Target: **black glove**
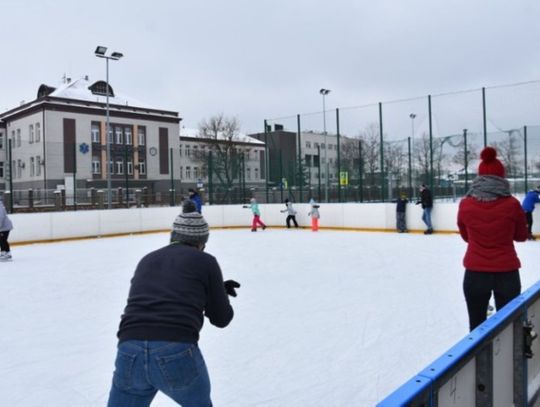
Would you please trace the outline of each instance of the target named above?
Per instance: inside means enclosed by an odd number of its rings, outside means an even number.
[[[240,286],[241,285],[237,282],[233,280],[226,280],[228,281],[224,281],[224,285],[226,293],[230,296],[234,297],[238,296],[237,295],[235,288],[239,288]]]

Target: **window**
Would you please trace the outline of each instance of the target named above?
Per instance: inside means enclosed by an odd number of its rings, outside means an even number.
[[[186,157],[190,157],[191,156],[191,152],[190,147],[189,145],[186,145],[185,149],[185,153]]]
[[[331,150],[332,150],[332,146],[334,146],[332,144],[328,144],[328,149]]]
[[[116,127],[115,130],[115,140],[116,144],[122,145],[123,143],[123,135],[122,128],[118,127]]]
[[[34,157],[30,157],[30,175],[32,178],[35,174],[35,161]]]
[[[92,174],[101,174],[101,163],[99,157],[93,157],[92,162]]]
[[[306,167],[312,167],[312,155],[305,155],[305,163]]]
[[[180,145],[179,148],[179,155],[182,156],[182,145]]]
[[[183,177],[183,166],[180,166],[180,174],[179,176],[181,180]]]
[[[315,144],[314,142],[314,147],[317,148],[319,148],[320,144],[316,142]]]
[[[117,160],[116,163],[116,174],[122,175],[124,172],[124,164],[122,160]]]
[[[127,173],[128,175],[132,175],[133,173],[133,163],[130,159],[127,163]]]
[[[199,169],[198,167],[194,167],[194,177],[195,179],[199,179]]]
[[[12,177],[15,178],[17,177],[16,165],[16,161],[14,159],[12,162],[12,166],[11,171],[13,172]]]
[[[321,149],[324,149],[325,147],[325,143],[321,143],[320,147],[321,145]]]
[[[3,149],[4,147],[4,135],[2,134],[0,134],[0,149]]]
[[[12,144],[12,148],[15,148],[16,146],[16,139],[15,130],[13,130],[12,133],[12,138],[11,136]]]
[[[138,129],[138,144],[139,146],[143,146],[146,145],[146,131],[145,127],[139,126]]]
[[[35,174],[36,176],[40,176],[41,174],[41,167],[42,163],[41,158],[40,156],[36,156],[36,161],[35,166],[36,164]]]
[[[109,173],[114,174],[114,164],[112,160],[110,160],[109,163]]]
[[[191,167],[187,166],[186,169],[186,179],[190,179],[191,177]]]
[[[0,162],[0,178],[4,178],[4,162]]]
[[[35,124],[35,143],[40,142],[41,134],[41,126],[39,122]]]
[[[254,169],[255,180],[258,180],[259,178],[259,169],[257,168]]]
[[[127,145],[131,145],[133,144],[133,140],[131,127],[126,127],[124,128],[125,144]]]
[[[305,145],[306,143],[306,148],[311,148],[311,142],[310,141],[306,141]]]
[[[21,147],[21,130],[19,129],[17,129],[17,147]]]
[[[34,128],[33,124],[30,124],[29,127],[29,143],[33,143],[34,141]]]
[[[109,144],[113,144],[114,142],[114,138],[112,126],[109,126],[108,135],[108,142]]]
[[[22,160],[18,159],[17,162],[17,177],[20,178],[21,178],[22,174]]]
[[[139,160],[139,174],[142,175],[146,175],[146,165],[144,160]]]
[[[246,172],[247,172],[246,178],[249,180],[251,180],[251,169],[249,168],[248,167]]]
[[[98,123],[93,122],[91,125],[91,139],[92,143],[99,143],[101,142],[100,135],[100,124]]]

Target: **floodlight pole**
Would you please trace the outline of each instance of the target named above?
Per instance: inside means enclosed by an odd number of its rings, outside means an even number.
[[[326,118],[325,97],[331,90],[322,88],[320,91],[321,96],[322,94],[323,110],[323,125],[324,145],[325,143],[324,152],[324,159],[325,163],[324,167],[325,181],[325,202],[328,202],[328,190],[329,186],[328,175],[329,170],[328,165],[328,161],[327,152],[328,148],[327,143]]]

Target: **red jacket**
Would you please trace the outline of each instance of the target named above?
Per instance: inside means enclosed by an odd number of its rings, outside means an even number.
[[[515,250],[513,241],[526,241],[528,233],[525,214],[518,200],[513,197],[504,197],[491,201],[480,201],[471,197],[466,197],[460,203],[458,213],[458,225],[461,236],[468,244],[463,263],[466,269],[473,271],[496,272],[511,271],[519,269],[521,264]]]

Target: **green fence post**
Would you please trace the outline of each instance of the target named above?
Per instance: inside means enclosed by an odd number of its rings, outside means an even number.
[[[336,118],[337,140],[337,157],[338,189],[338,202],[342,203],[341,184],[341,173],[340,152],[340,125],[339,108],[337,108],[336,111]]]
[[[208,158],[208,191],[209,199],[209,203],[211,206],[213,202],[212,195],[213,190],[212,179],[212,151],[209,151]]]
[[[528,162],[527,155],[528,151],[527,150],[527,126],[524,126],[524,175],[525,181],[524,179],[525,194],[527,193],[528,189],[528,165],[527,160]]]
[[[10,213],[13,213],[13,175],[12,154],[12,139],[9,139],[8,145],[9,155],[8,153],[9,159],[8,163],[9,171],[9,188],[10,192],[9,197],[9,203]]]
[[[435,196],[433,174],[433,143],[432,120],[432,112],[431,95],[428,95],[428,108],[429,130],[429,142],[430,158],[429,181],[430,189],[434,197]]]
[[[265,148],[265,179],[266,199],[266,203],[270,202],[269,201],[269,183],[270,173],[269,175],[270,167],[269,159],[268,138],[268,129],[267,120],[264,120],[264,126]]]
[[[384,202],[385,200],[385,193],[384,195],[385,185],[384,160],[384,152],[383,129],[382,108],[382,104],[383,103],[379,102],[379,121],[380,143],[380,162],[381,184],[381,201]]]
[[[298,146],[298,159],[299,181],[299,202],[303,202],[303,186],[304,178],[302,164],[301,141],[301,121],[299,113],[297,116],[297,124]]]
[[[465,182],[465,193],[467,193],[468,189],[468,159],[467,140],[467,129],[463,129],[464,145],[464,162]]]
[[[482,87],[482,101],[483,121],[483,129],[484,147],[488,146],[487,145],[487,125],[486,104],[486,96],[485,87]]]

